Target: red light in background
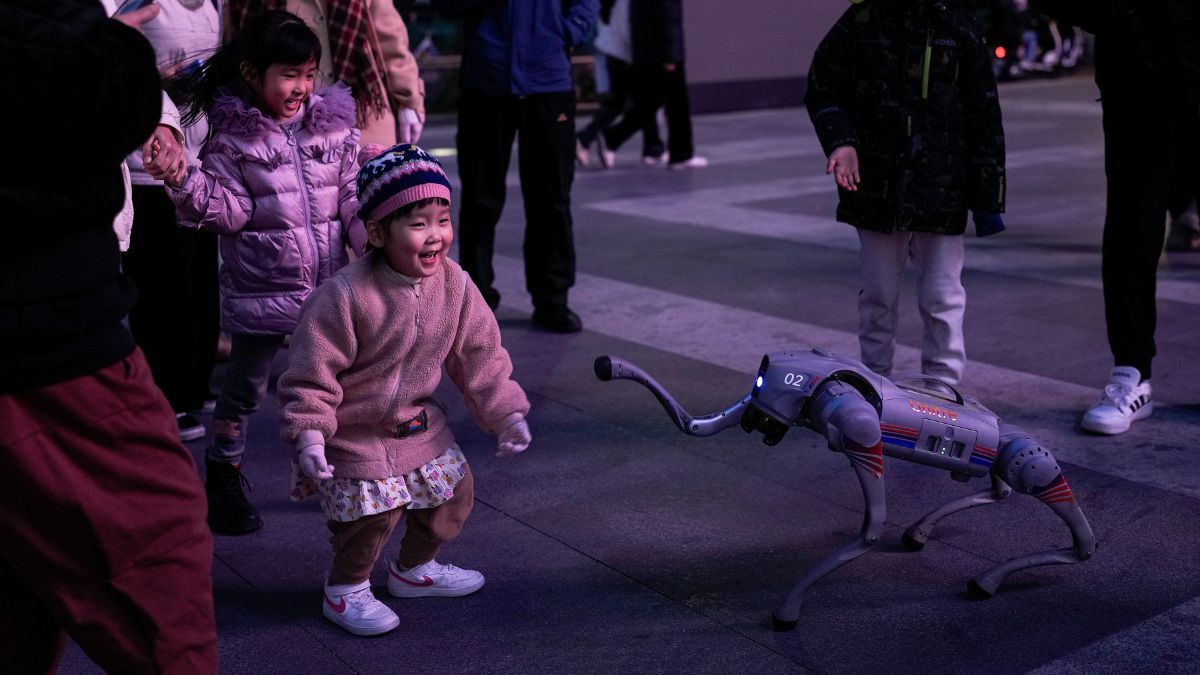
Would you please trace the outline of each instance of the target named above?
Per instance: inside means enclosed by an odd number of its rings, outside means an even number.
[[[995,54],[996,58],[1000,59],[1004,59],[1006,55],[1006,49],[1002,46],[997,46],[995,49]]]

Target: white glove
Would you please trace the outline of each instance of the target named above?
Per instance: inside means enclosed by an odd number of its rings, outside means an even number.
[[[324,444],[310,444],[300,449],[297,454],[298,463],[301,470],[305,475],[314,480],[332,479],[334,467],[328,464],[326,459],[325,448]]]
[[[400,112],[397,122],[397,141],[401,144],[416,144],[420,137],[423,127],[423,123],[417,111],[411,108],[403,108]]]
[[[528,425],[523,416],[518,416],[515,420],[500,433],[498,443],[497,457],[508,457],[526,450],[532,439]]]

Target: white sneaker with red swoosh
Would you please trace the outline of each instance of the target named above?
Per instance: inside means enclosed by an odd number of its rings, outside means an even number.
[[[402,598],[425,597],[455,597],[467,595],[480,589],[484,584],[485,579],[478,571],[462,569],[453,565],[445,565],[432,561],[401,571],[394,561],[389,561],[388,591],[392,596]]]
[[[368,580],[357,584],[325,586],[323,604],[323,613],[326,618],[353,634],[361,636],[374,636],[393,630],[399,625],[399,618],[391,609],[374,597]]]

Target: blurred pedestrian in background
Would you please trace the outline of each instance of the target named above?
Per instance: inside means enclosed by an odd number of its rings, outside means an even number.
[[[596,142],[604,130],[631,108],[633,101],[634,74],[632,70],[632,43],[630,33],[629,8],[630,0],[601,0],[600,14],[593,45],[596,52],[597,71],[604,70],[609,89],[589,123],[578,135],[576,154],[580,165],[586,167],[591,164],[592,148],[596,150],[597,160],[602,168],[613,168],[616,153]],[[648,166],[661,166],[667,162],[668,156],[660,135],[656,116],[650,116],[641,129],[643,137],[642,162]]]
[[[614,152],[637,132],[656,122],[657,110],[665,108],[667,128],[668,168],[676,170],[702,168],[708,165],[707,159],[695,154],[689,99],[684,65],[685,55],[682,0],[629,0],[629,15],[633,65],[633,108],[598,138],[601,153]]]
[[[433,7],[463,20],[464,39],[456,142],[461,189],[459,259],[493,310],[500,305],[493,265],[495,233],[506,199],[506,177],[515,136],[518,147],[519,171],[526,223],[523,250],[526,287],[533,299],[533,325],[552,332],[569,333],[581,331],[583,322],[568,306],[569,289],[575,284],[575,251],[570,198],[576,160],[575,99],[569,51],[589,38],[598,10],[598,0],[434,0]]]

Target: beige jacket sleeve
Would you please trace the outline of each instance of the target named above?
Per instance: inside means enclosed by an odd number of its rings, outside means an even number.
[[[423,121],[425,116],[424,103],[424,84],[419,75],[417,63],[409,48],[408,30],[392,0],[370,0],[370,22],[380,51],[382,72],[393,107],[397,112],[403,108],[411,108],[417,111]]]

